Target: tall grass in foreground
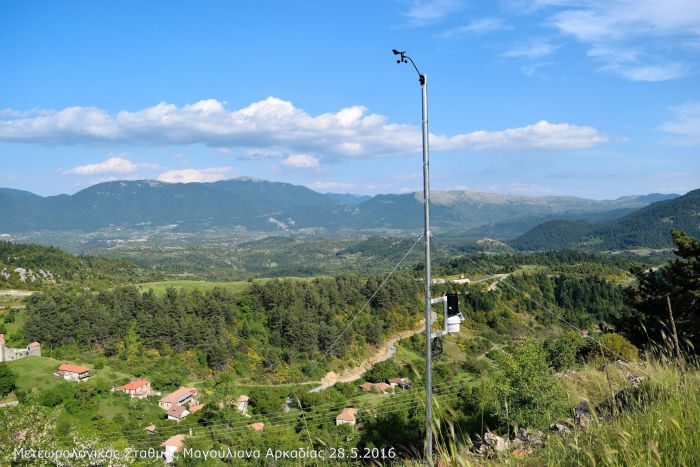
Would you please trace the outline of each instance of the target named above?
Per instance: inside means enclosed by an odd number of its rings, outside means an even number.
[[[592,367],[581,368],[575,379],[566,383],[573,399],[586,399],[594,407],[610,407],[608,411],[599,417],[595,415],[587,428],[575,428],[572,433],[562,436],[551,433],[546,434],[545,445],[526,457],[516,458],[509,452],[487,459],[473,453],[463,437],[450,432],[450,423],[443,423],[440,429],[442,438],[435,450],[435,464],[449,466],[495,465],[540,466],[700,466],[700,373],[696,362],[682,375],[676,364],[663,357],[659,359],[651,359],[637,368],[636,374],[645,373],[645,381],[638,389],[630,391],[624,402],[616,405],[610,403],[612,393],[619,395],[624,386],[620,373],[611,374]]]
[[[579,429],[567,437],[549,436],[545,447],[536,454],[536,458],[550,465],[660,466],[683,466],[700,465],[700,378],[696,371],[687,372],[684,385],[680,371],[675,367],[656,363],[643,366],[649,377],[639,394],[651,396],[647,399],[641,397],[630,401],[629,405],[617,411],[609,420],[595,419],[587,430]]]

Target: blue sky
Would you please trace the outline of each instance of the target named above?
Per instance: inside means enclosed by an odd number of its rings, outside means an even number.
[[[249,176],[306,185],[319,191],[369,193],[414,191],[420,189],[420,91],[414,70],[396,63],[390,49],[407,50],[429,78],[433,189],[466,189],[530,195],[568,194],[599,199],[654,192],[685,192],[700,186],[700,1],[696,0],[500,0],[396,0],[339,2],[319,1],[236,2],[232,1],[173,2],[31,1],[0,3],[0,186],[24,189],[45,195],[73,192],[106,180],[153,178],[174,182],[203,181]]]

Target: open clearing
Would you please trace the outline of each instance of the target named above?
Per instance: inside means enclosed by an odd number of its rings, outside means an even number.
[[[198,290],[202,292],[210,291],[215,288],[224,288],[236,293],[242,292],[253,283],[264,283],[274,279],[271,278],[258,278],[251,281],[211,281],[189,280],[169,280],[141,283],[135,285],[142,291],[147,291],[151,288],[157,295],[163,295],[169,287],[181,290]],[[280,277],[280,280],[290,280],[310,281],[317,277]]]

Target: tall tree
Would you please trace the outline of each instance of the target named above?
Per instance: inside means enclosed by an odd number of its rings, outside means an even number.
[[[695,347],[700,343],[700,242],[682,231],[672,230],[671,235],[676,248],[674,252],[677,258],[668,264],[657,269],[645,269],[637,268],[633,270],[638,280],[638,287],[629,290],[628,300],[641,314],[640,319],[635,321],[628,320],[621,324],[632,340],[647,342],[647,336],[658,343],[665,336],[669,336],[670,325],[666,297],[670,297],[679,338],[682,342],[689,343]]]

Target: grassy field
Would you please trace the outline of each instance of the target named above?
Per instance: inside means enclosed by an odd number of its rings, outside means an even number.
[[[204,292],[209,291],[218,287],[228,289],[236,293],[244,290],[252,283],[247,281],[221,282],[200,281],[192,280],[169,280],[165,281],[160,281],[137,284],[138,288],[143,291],[147,291],[151,288],[157,295],[163,295],[169,287],[182,290],[198,290]]]
[[[120,417],[133,425],[131,429],[157,422],[161,425],[175,424],[163,420],[163,411],[158,406],[156,397],[144,401],[136,411],[129,409],[129,397],[120,392],[112,392],[92,399],[91,404],[81,408],[77,413],[70,413],[62,409],[59,419],[62,423],[77,427],[93,424],[100,420],[111,421],[116,417]],[[60,385],[80,385],[85,383],[70,382],[54,377],[53,373],[63,361],[47,357],[28,357],[7,363],[8,367],[17,375],[17,391],[23,393],[27,393],[34,389],[41,391],[50,391],[57,390]],[[91,365],[79,362],[69,362],[89,367],[93,378],[101,378],[111,384],[121,382],[131,376],[115,370],[107,366],[96,371]]]
[[[164,294],[168,288],[173,288],[183,290],[198,290],[204,292],[209,291],[217,287],[228,289],[235,293],[242,292],[253,283],[263,283],[272,280],[269,278],[259,278],[252,281],[231,281],[227,282],[221,281],[176,280],[170,280],[142,283],[136,285],[140,290],[145,291],[153,289],[154,293],[160,295]],[[313,280],[316,277],[286,277],[283,279],[289,279],[307,281]]]
[[[62,380],[54,377],[53,374],[61,363],[76,363],[91,369],[91,374],[95,377],[101,377],[110,382],[130,377],[129,375],[114,370],[108,366],[96,371],[91,365],[87,365],[81,362],[68,362],[55,359],[48,357],[38,357],[32,356],[6,363],[12,371],[17,374],[17,390],[24,392],[28,392],[35,388],[39,390],[54,388],[60,384]]]

